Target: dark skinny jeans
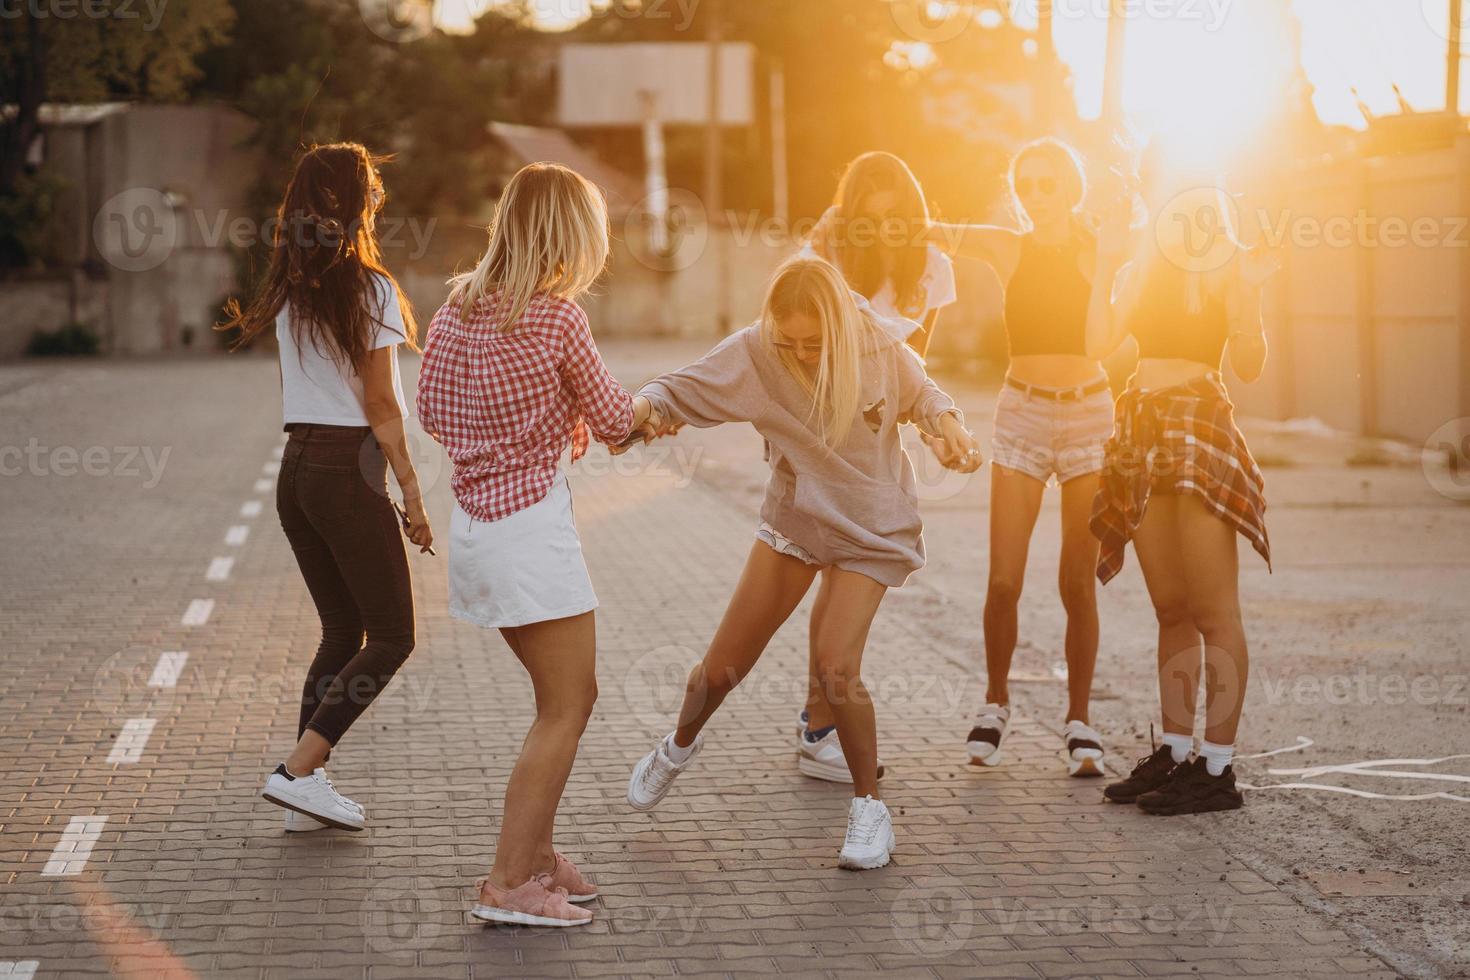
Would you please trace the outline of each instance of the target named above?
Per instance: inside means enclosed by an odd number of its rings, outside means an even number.
[[[415,627],[410,575],[399,521],[387,492],[387,462],[370,428],[295,423],[290,426],[277,486],[277,511],[321,621],[322,637],[303,688],[298,737],[310,728],[334,746],[398,671],[414,647]]]

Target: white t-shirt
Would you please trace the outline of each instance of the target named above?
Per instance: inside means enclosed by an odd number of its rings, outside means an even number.
[[[911,317],[897,310],[896,290],[892,281],[887,281],[869,301],[872,310],[881,317],[905,319],[912,323],[911,334],[918,329],[931,313],[956,302],[958,297],[952,259],[931,243],[927,248],[925,269],[921,276],[919,286],[924,299],[924,308],[916,315]],[[812,245],[807,242],[798,253],[801,258],[819,257]]]
[[[318,352],[306,335],[299,346],[292,330],[288,310],[284,307],[276,316],[276,331],[279,344],[284,421],[344,426],[367,426],[363,381],[348,364],[335,360],[325,352]],[[375,297],[369,309],[376,323],[370,349],[376,350],[405,342],[406,333],[397,293],[390,280],[378,274],[374,281]],[[393,387],[401,415],[407,416],[396,350],[391,355]]]

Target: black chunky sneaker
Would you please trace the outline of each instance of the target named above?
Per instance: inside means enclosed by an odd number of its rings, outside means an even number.
[[[1197,758],[1174,768],[1166,784],[1137,798],[1136,802],[1142,811],[1156,815],[1178,815],[1204,813],[1237,809],[1243,806],[1243,796],[1236,786],[1233,766],[1227,766],[1220,776],[1209,775],[1204,758]]]
[[[1159,789],[1169,780],[1171,772],[1176,768],[1170,747],[1162,744],[1148,756],[1137,763],[1127,778],[1107,785],[1104,790],[1105,799],[1112,802],[1124,804],[1137,802],[1142,795]]]

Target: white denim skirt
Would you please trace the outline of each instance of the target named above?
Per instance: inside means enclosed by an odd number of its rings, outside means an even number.
[[[453,617],[487,628],[515,627],[578,615],[596,609],[598,602],[590,581],[574,519],[571,493],[564,474],[559,474],[543,500],[499,520],[489,522],[473,518],[456,502],[450,525],[449,574],[449,611]]]

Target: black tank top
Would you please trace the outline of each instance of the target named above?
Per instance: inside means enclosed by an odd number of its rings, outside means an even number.
[[[1192,360],[1219,369],[1229,333],[1228,309],[1223,299],[1206,295],[1199,311],[1191,314],[1188,309],[1189,273],[1168,261],[1158,260],[1147,272],[1145,282],[1129,327],[1138,344],[1140,358],[1162,358]]]
[[[1079,270],[1079,256],[1089,243],[1087,233],[1078,228],[1065,245],[1057,246],[1039,246],[1029,234],[1022,237],[1020,259],[1006,291],[1005,320],[1011,356],[1066,354],[1086,356],[1086,324],[1092,286]]]

